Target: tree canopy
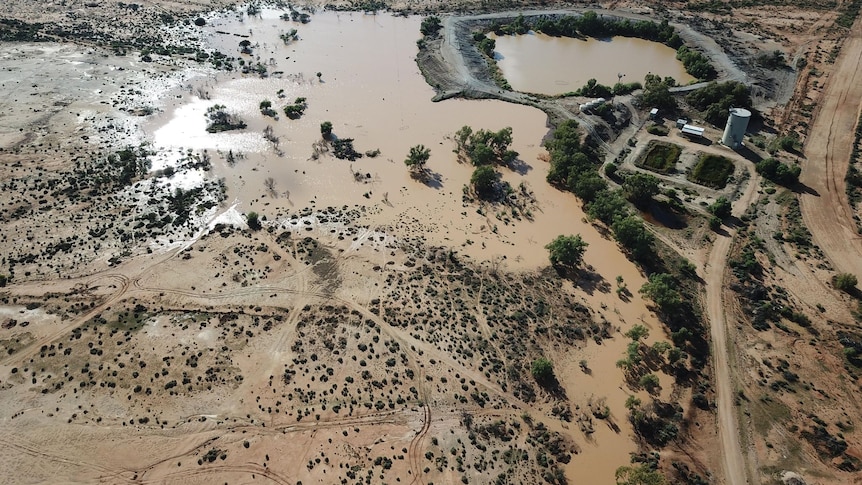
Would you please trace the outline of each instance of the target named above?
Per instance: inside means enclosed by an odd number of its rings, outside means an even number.
[[[648,282],[644,284],[640,290],[641,294],[653,300],[660,310],[667,313],[671,312],[678,308],[682,302],[682,298],[677,288],[677,283],[675,279],[672,275],[664,273],[651,274]]]
[[[498,174],[491,165],[482,165],[475,169],[471,177],[471,184],[479,197],[489,197],[493,195],[495,190]]]
[[[628,176],[622,184],[622,188],[627,198],[636,205],[642,207],[647,205],[652,201],[653,197],[660,192],[659,181],[655,176],[648,174],[638,172]]]
[[[555,376],[554,375],[553,365],[551,361],[544,357],[540,357],[534,361],[531,366],[531,373],[536,381],[543,385],[545,385],[553,381]]]
[[[512,127],[507,127],[495,132],[482,129],[474,131],[471,127],[465,125],[455,133],[456,148],[455,152],[461,157],[465,157],[470,160],[473,165],[506,164],[515,160],[519,156],[517,152],[509,149],[512,139]]]
[[[551,242],[544,247],[549,250],[549,258],[553,266],[576,267],[582,262],[583,255],[588,245],[579,235],[568,235],[570,236],[560,235]]]
[[[430,157],[430,149],[424,147],[424,145],[420,144],[410,148],[408,156],[403,162],[409,167],[411,171],[422,171],[425,169],[425,165]]]

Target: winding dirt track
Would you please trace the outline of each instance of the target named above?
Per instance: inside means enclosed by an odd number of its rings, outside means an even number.
[[[724,483],[732,485],[743,485],[749,483],[746,473],[746,463],[740,441],[736,410],[734,403],[734,389],[730,366],[731,362],[728,341],[728,326],[725,318],[723,294],[723,278],[726,268],[728,255],[736,230],[722,225],[722,231],[718,232],[703,273],[706,283],[706,304],[713,348],[713,360],[715,372],[718,430],[721,449]],[[733,205],[733,215],[740,216],[757,198],[757,190],[760,185],[760,179],[749,164],[748,169],[752,174],[745,192]],[[751,483],[759,483],[758,479]]]
[[[862,278],[862,243],[852,217],[853,213],[845,193],[845,177],[854,140],[854,133],[862,102],[862,17],[854,23],[844,44],[826,88],[805,147],[807,159],[802,168],[801,181],[809,189],[800,195],[801,210],[804,222],[811,232],[814,240],[831,262],[836,271],[852,273]]]

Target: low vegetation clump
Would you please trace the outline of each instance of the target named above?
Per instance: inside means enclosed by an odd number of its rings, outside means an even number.
[[[217,104],[207,108],[206,116],[209,122],[206,129],[207,132],[214,133],[246,128],[246,123],[241,119],[235,115],[231,114],[226,111],[226,106]]]
[[[725,188],[728,180],[734,171],[734,164],[728,159],[722,156],[711,154],[704,154],[700,158],[689,174],[688,178],[696,183],[717,189]]]
[[[726,82],[712,82],[703,88],[693,91],[686,96],[686,102],[698,110],[702,111],[706,120],[715,126],[725,126],[730,107],[738,107],[753,110],[749,89],[745,84],[734,81]]]
[[[433,37],[437,35],[439,31],[442,27],[441,19],[438,17],[433,15],[423,19],[420,26],[420,31],[424,36],[429,37]]]
[[[647,132],[654,135],[659,136],[667,136],[669,133],[669,129],[665,126],[661,124],[653,124],[647,127]]]
[[[672,143],[664,143],[654,142],[648,147],[647,151],[639,165],[650,170],[661,173],[672,173],[682,151],[680,146]]]
[[[355,139],[349,138],[339,138],[332,141],[333,153],[336,158],[344,160],[354,161],[360,158],[362,158],[363,154],[355,150],[353,143]]]
[[[848,273],[839,273],[833,277],[833,286],[837,289],[849,293],[855,290],[858,280],[856,276],[852,274]]]
[[[756,163],[755,167],[757,172],[765,178],[775,183],[786,186],[792,186],[798,183],[799,177],[801,173],[801,168],[797,165],[791,165],[781,162],[774,158],[766,158]]]
[[[717,72],[705,55],[686,46],[682,46],[678,48],[676,58],[682,62],[686,70],[686,72],[698,79],[705,80],[712,80],[717,76]]]
[[[299,119],[303,115],[305,110],[307,106],[306,98],[300,97],[295,99],[293,104],[288,105],[283,108],[283,110],[286,116],[291,119]]]
[[[646,20],[636,21],[601,16],[590,10],[579,16],[541,17],[529,20],[521,15],[509,24],[494,24],[491,28],[497,35],[524,34],[532,30],[552,36],[581,37],[585,36],[596,37],[612,37],[617,35],[627,37],[633,37],[660,42],[677,49],[684,44],[672,25],[665,21],[658,23]]]
[[[321,135],[323,139],[328,140],[332,137],[332,132],[333,126],[330,121],[325,121],[320,124],[320,129]]]
[[[277,117],[277,113],[272,107],[272,102],[268,100],[265,100],[260,103],[259,107],[262,115],[274,118]]]

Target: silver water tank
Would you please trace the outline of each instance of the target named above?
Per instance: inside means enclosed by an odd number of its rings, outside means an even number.
[[[724,145],[734,149],[739,148],[742,144],[751,115],[749,110],[742,108],[731,108],[725,129],[721,141]]]

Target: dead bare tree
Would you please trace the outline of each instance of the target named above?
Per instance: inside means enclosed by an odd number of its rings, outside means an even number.
[[[269,177],[264,180],[264,185],[267,190],[272,197],[277,198],[278,194],[276,190],[275,189],[275,181],[273,177]]]

